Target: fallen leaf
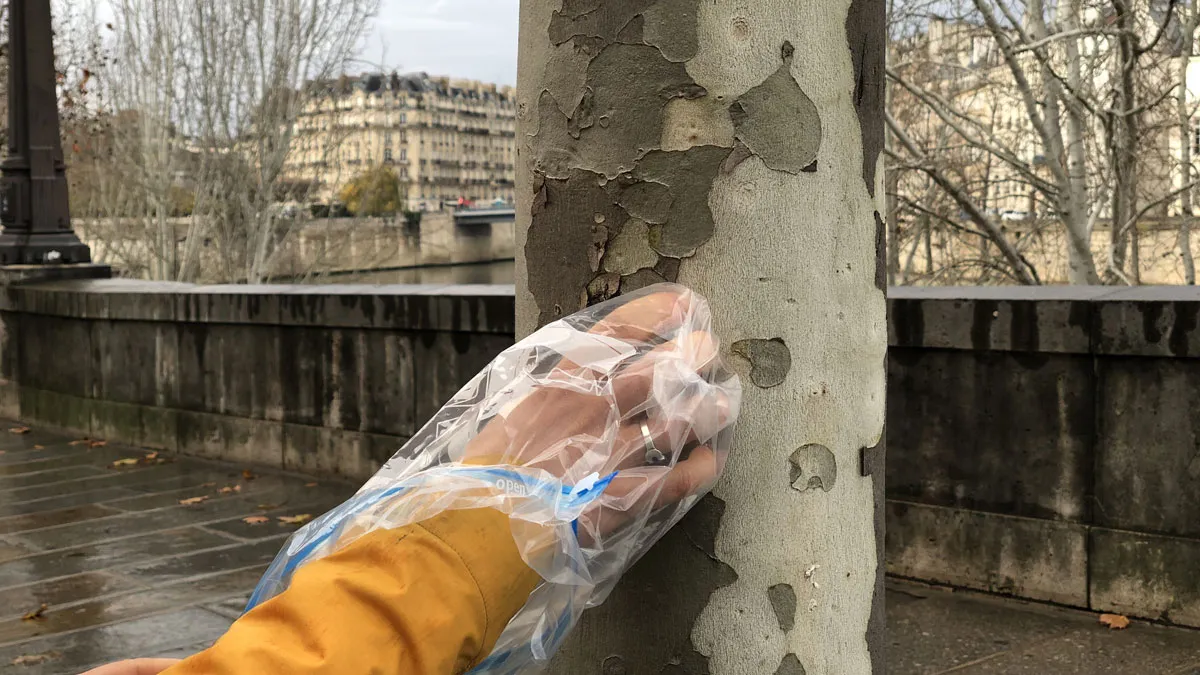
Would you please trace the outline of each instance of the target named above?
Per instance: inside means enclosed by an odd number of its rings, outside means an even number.
[[[1107,626],[1111,629],[1116,630],[1121,630],[1126,628],[1130,625],[1130,621],[1126,616],[1114,614],[1102,614],[1099,618],[1100,623]]]
[[[293,524],[297,525],[306,523],[312,519],[312,514],[300,514],[293,516],[281,516],[277,518],[280,522],[287,524]]]
[[[42,445],[34,445],[33,448],[36,451],[44,450],[46,448]]]
[[[310,482],[312,483],[306,483],[305,486],[307,488],[317,487],[319,484],[315,482]]]
[[[2,450],[0,450],[0,455],[2,455],[6,454],[6,451]]]
[[[127,458],[114,461],[111,466],[114,468],[118,468],[128,466],[134,466],[139,463],[139,459],[135,458]]]
[[[88,444],[91,442],[90,439],[77,439],[79,440],[71,441],[68,445],[72,446],[76,446]]]
[[[235,486],[228,486],[220,488],[219,494],[226,495],[236,493],[241,491],[241,485],[237,485]]]
[[[252,525],[257,525],[265,523],[269,521],[269,518],[262,516],[252,516],[241,519],[246,523]]]
[[[99,440],[94,441],[88,441],[88,447],[91,448],[99,447],[103,447],[107,445],[107,441]]]
[[[252,472],[248,469],[242,470],[242,475],[243,479],[247,480],[247,481],[256,479],[258,476]]]
[[[277,509],[285,505],[282,503],[277,504],[258,504],[257,508],[264,511],[268,511]]]
[[[145,455],[144,459],[147,460],[151,461],[157,459],[159,454],[158,452],[152,452]]]
[[[15,427],[8,429],[10,433],[18,435],[22,435],[29,434],[32,430],[28,427]]]
[[[44,619],[44,615],[48,608],[47,603],[43,603],[36,609],[29,612],[22,616],[22,621],[39,621]]]
[[[54,659],[60,658],[62,654],[52,651],[44,653],[21,655],[13,659],[11,664],[24,666],[41,664]]]
[[[200,485],[199,487],[204,488],[208,488],[217,486],[215,482],[208,482],[210,483],[205,483]]]
[[[179,504],[187,506],[196,505],[201,503],[207,501],[210,497],[206,495],[192,498],[185,499],[179,500]]]

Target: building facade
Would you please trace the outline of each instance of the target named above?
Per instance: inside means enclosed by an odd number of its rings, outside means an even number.
[[[514,196],[516,149],[515,135],[516,115],[515,95],[511,87],[418,74],[383,74],[373,73],[316,85],[298,120],[285,170],[288,180],[309,184],[315,201],[335,201],[341,188],[360,174],[380,166],[390,167],[398,178],[401,199],[411,211],[434,210],[468,201],[480,205],[513,204]]]

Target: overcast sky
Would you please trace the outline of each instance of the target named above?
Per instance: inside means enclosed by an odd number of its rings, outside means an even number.
[[[371,64],[379,64],[405,72],[426,71],[432,75],[445,75],[515,85],[516,77],[518,8],[519,0],[382,0],[375,32],[368,40],[363,56]]]

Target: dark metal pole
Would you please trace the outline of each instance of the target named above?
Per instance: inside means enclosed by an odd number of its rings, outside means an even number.
[[[80,241],[71,228],[68,203],[68,187],[60,136],[51,23],[50,0],[9,0],[8,156],[0,165],[0,221],[4,225],[0,237],[0,264],[50,264],[91,262],[90,249]]]

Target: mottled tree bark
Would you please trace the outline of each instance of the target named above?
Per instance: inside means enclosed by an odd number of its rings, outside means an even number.
[[[551,668],[554,673],[840,675],[883,672],[882,522],[886,331],[882,170],[876,172],[883,140],[884,0],[762,0],[715,3],[702,0],[522,0],[519,79],[518,248],[518,328],[521,333],[615,294],[663,280],[684,282],[710,298],[723,346],[742,375],[746,392],[734,454],[718,488],[629,573],[604,605],[589,612]]]

